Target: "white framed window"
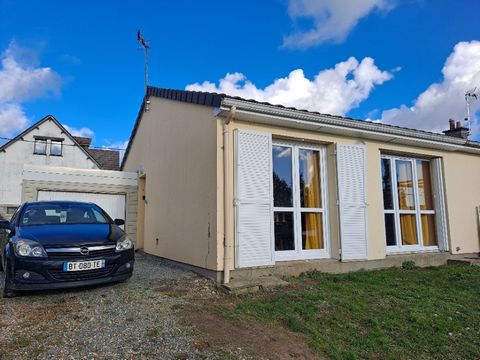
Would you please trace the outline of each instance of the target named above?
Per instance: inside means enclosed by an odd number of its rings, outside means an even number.
[[[385,233],[387,253],[421,251],[434,251],[439,249],[436,231],[436,215],[433,190],[431,165],[429,159],[413,158],[389,155],[381,155],[381,170],[384,206]]]
[[[323,146],[302,144],[280,141],[273,141],[272,147],[273,191],[273,221],[275,257],[276,261],[287,260],[322,258],[329,257],[328,224],[326,184],[325,150]]]

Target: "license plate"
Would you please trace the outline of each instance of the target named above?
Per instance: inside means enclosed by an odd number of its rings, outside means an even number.
[[[91,261],[71,262],[65,262],[63,265],[63,271],[65,272],[76,271],[84,271],[89,270],[100,269],[105,267],[105,260],[95,260]]]

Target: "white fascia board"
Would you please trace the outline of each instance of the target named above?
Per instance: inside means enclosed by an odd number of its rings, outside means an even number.
[[[116,185],[137,186],[137,173],[129,172],[115,171],[96,169],[83,169],[62,167],[46,166],[24,164],[22,174],[22,180],[51,181],[80,182],[87,184],[107,184]]]
[[[225,98],[220,109],[228,112],[232,106],[236,107],[236,118],[243,121],[267,124],[326,133],[339,134],[352,137],[370,139],[386,142],[449,151],[457,151],[476,154],[480,154],[480,144],[459,138],[447,137],[443,135],[401,128],[375,124],[369,122],[319,114],[314,114],[297,110],[282,108],[271,105],[255,103],[237,99]]]

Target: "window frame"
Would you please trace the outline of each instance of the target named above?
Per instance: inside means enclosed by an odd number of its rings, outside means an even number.
[[[388,158],[390,168],[393,203],[393,209],[385,209],[383,204],[384,222],[385,225],[385,214],[394,214],[395,234],[396,245],[387,245],[386,241],[387,237],[386,226],[384,228],[384,236],[387,255],[396,253],[415,252],[424,252],[439,251],[439,239],[435,229],[435,235],[437,239],[437,245],[427,246],[423,246],[423,236],[421,220],[421,215],[434,215],[436,218],[436,212],[435,208],[422,210],[420,206],[417,167],[417,161],[427,161],[431,170],[430,159],[419,157],[409,157],[397,155],[381,154],[381,161]],[[415,210],[401,210],[399,206],[396,161],[409,161],[412,171],[412,176]],[[402,236],[400,218],[402,214],[415,215],[417,239],[417,244],[407,245],[402,245]],[[430,170],[430,184],[433,184],[433,172]],[[383,190],[382,192],[382,201],[383,199]],[[431,191],[433,195],[433,187]],[[380,162],[380,169],[382,166]]]
[[[272,194],[272,229],[274,229],[275,212],[292,212],[294,225],[294,250],[275,251],[275,234],[274,230],[272,232],[273,248],[275,261],[287,261],[292,260],[315,259],[330,258],[330,252],[328,206],[328,190],[326,159],[326,148],[322,145],[300,143],[291,141],[273,139],[271,152],[273,157],[273,146],[291,147],[292,189],[292,207],[276,207],[274,204],[273,191]],[[307,208],[301,206],[300,172],[299,149],[319,151],[319,165],[321,208]],[[323,249],[302,249],[302,225],[301,220],[302,213],[322,213]],[[272,175],[273,173],[273,161],[272,163]]]
[[[52,139],[50,141],[50,153],[49,151],[50,156],[59,156],[59,157],[63,156],[63,141]],[[52,153],[52,147],[54,144],[54,143],[60,146],[60,152],[61,153],[57,154]]]
[[[12,218],[13,216],[18,210],[19,206],[8,206],[7,204],[5,212],[7,216],[8,215],[12,215]],[[13,209],[13,212],[11,212],[11,209]]]
[[[36,138],[34,141],[34,149],[33,154],[36,155],[41,155],[46,156],[47,154],[48,141],[49,140],[45,139]],[[37,152],[37,143],[44,143],[44,152]]]

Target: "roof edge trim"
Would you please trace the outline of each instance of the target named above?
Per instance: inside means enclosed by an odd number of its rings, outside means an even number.
[[[233,106],[237,107],[237,111],[244,111],[260,115],[271,116],[289,121],[305,121],[311,124],[315,123],[321,126],[329,126],[344,130],[347,132],[354,131],[359,131],[378,135],[393,136],[415,140],[420,140],[445,145],[449,145],[456,148],[461,148],[475,152],[480,152],[480,143],[463,139],[451,137],[445,135],[387,125],[383,124],[351,119],[337,116],[318,114],[285,108],[280,108],[276,106],[251,102],[243,100],[226,97],[222,103],[223,110],[228,110]]]

